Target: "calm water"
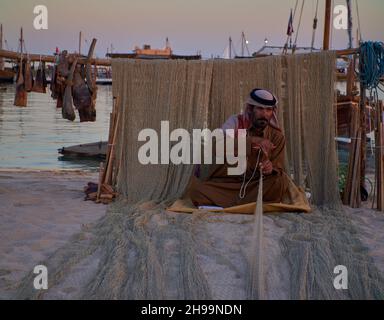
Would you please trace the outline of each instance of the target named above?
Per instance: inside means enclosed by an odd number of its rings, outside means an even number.
[[[73,161],[64,160],[56,150],[64,146],[107,140],[108,136],[109,117],[112,107],[112,86],[99,86],[96,108],[97,112],[97,121],[92,123],[80,123],[78,115],[74,123],[61,118],[61,109],[55,109],[56,102],[50,96],[49,89],[46,94],[32,92],[28,94],[28,106],[24,108],[17,107],[13,105],[15,86],[11,84],[0,84],[0,168],[56,169],[92,169],[98,167],[99,161],[86,160],[78,161]]]
[[[80,123],[78,118],[73,122],[62,119],[61,110],[55,107],[56,102],[51,98],[49,90],[46,94],[34,93],[28,93],[28,107],[22,108],[13,106],[15,86],[11,84],[5,85],[0,85],[0,168],[57,169],[93,169],[99,167],[99,161],[85,160],[67,160],[58,154],[57,149],[77,144],[95,142],[108,139],[109,115],[112,108],[112,86],[99,86],[96,109],[97,113],[97,120],[93,123]],[[338,88],[343,91],[343,85],[338,83]]]

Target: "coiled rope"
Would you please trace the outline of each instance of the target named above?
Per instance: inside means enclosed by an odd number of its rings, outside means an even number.
[[[381,42],[375,42],[370,41],[361,43],[360,50],[360,68],[359,79],[366,89],[371,90],[378,89],[382,90],[380,87],[380,81],[384,76],[384,44]]]

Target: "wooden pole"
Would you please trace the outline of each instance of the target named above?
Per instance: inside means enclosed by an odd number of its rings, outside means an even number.
[[[352,9],[351,0],[347,0],[348,16],[348,34],[349,44],[349,48],[352,48],[353,46],[352,27],[353,29],[352,16]]]
[[[232,59],[232,40],[230,36],[229,39],[229,59]]]
[[[4,25],[0,24],[0,50],[4,49],[3,48],[3,26]],[[0,70],[4,70],[4,61],[2,57],[0,57]]]
[[[103,183],[102,178],[104,173],[104,169],[103,162],[100,162],[99,173],[98,187],[96,199],[96,202],[99,202],[100,201],[101,189],[102,181]]]
[[[376,133],[375,139],[376,149],[376,170],[377,192],[377,211],[384,211],[384,152],[384,136],[383,105],[383,101],[378,101],[376,117],[377,118]]]
[[[23,54],[23,41],[24,43],[23,36],[23,29],[21,26],[20,37],[20,42],[21,54]]]
[[[352,104],[351,107],[352,116],[351,119],[351,131],[352,143],[350,144],[349,161],[347,179],[344,191],[343,203],[354,208],[359,207],[360,205],[360,169],[361,159],[360,155],[361,147],[361,139],[362,135],[360,125],[360,111],[359,106]]]
[[[347,80],[347,88],[346,92],[347,96],[352,98],[353,89],[355,82],[355,60],[353,56],[351,54],[350,59],[350,63],[348,67]]]
[[[81,47],[82,37],[82,33],[80,30],[79,35],[79,47],[78,52],[80,56],[81,54]]]
[[[111,164],[111,152],[113,140],[113,136],[115,128],[116,110],[116,100],[114,97],[113,102],[112,111],[110,114],[110,123],[109,128],[108,143],[106,157],[105,165],[106,169],[103,176],[103,183],[108,183],[107,180],[106,176],[108,169]]]
[[[115,146],[116,142],[117,134],[119,119],[119,113],[117,113],[116,115],[115,113],[114,127],[112,139],[111,149],[109,159],[108,168],[107,168],[105,177],[106,181],[105,182],[110,185],[112,182],[112,178],[113,168],[115,160],[115,151],[116,153]]]
[[[360,166],[360,186],[364,188],[365,188],[366,165],[366,117],[365,113],[366,105],[366,87],[362,84],[364,83],[360,82],[360,119],[361,137]],[[364,62],[360,60],[360,67]]]
[[[338,57],[343,56],[355,54],[359,54],[360,53],[360,49],[358,48],[354,48],[352,49],[336,50],[336,53]]]
[[[323,50],[329,50],[330,46],[330,36],[331,20],[332,0],[326,0],[325,16],[324,25],[324,31],[323,46]]]

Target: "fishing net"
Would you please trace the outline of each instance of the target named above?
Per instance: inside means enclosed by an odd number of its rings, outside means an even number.
[[[117,97],[120,117],[116,149],[117,170],[115,174],[116,185],[121,195],[120,200],[110,206],[107,214],[93,226],[89,226],[44,262],[49,271],[49,290],[42,293],[32,289],[33,274],[28,275],[22,282],[17,293],[17,298],[161,299],[379,299],[384,297],[384,280],[361,242],[349,216],[343,212],[338,195],[334,115],[334,72],[335,54],[330,51],[315,54],[272,57],[234,61],[136,61],[125,59],[113,59],[113,94]],[[138,151],[144,142],[138,142],[138,133],[145,128],[152,128],[160,134],[160,122],[168,119],[170,129],[216,128],[220,126],[228,116],[241,110],[247,93],[254,87],[268,88],[279,97],[279,119],[287,139],[287,167],[297,183],[310,192],[314,212],[310,214],[285,213],[277,215],[256,216],[215,214],[202,211],[191,214],[173,213],[165,210],[173,201],[183,195],[193,169],[193,165],[141,165],[138,159]],[[336,290],[333,284],[334,278],[333,269],[338,265],[345,265],[349,272],[348,290]]]

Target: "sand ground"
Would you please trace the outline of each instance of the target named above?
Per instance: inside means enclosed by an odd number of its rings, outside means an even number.
[[[97,181],[97,173],[78,171],[40,171],[0,170],[0,299],[13,298],[17,283],[41,261],[45,260],[70,239],[75,234],[91,223],[96,221],[106,213],[107,206],[83,200],[84,198],[83,188],[88,181]],[[377,212],[366,207],[359,209],[345,208],[358,230],[358,235],[364,245],[369,249],[369,253],[378,269],[384,273],[384,213]],[[267,260],[273,265],[282,265],[281,254],[278,243],[284,229],[275,223],[273,219],[267,216],[264,220],[266,243],[270,250]],[[223,234],[223,226],[210,224],[210,233],[213,238],[216,233]],[[215,262],[202,259],[202,265],[208,274],[210,269],[215,269]],[[227,241],[239,238],[239,232],[231,234],[230,229],[224,231]],[[281,293],[272,295],[276,298],[286,299],[285,295]],[[283,275],[274,278],[284,279]],[[234,216],[229,219],[241,219]]]
[[[74,171],[8,171],[0,170],[0,299],[10,298],[18,281],[41,261],[46,259],[61,246],[69,240],[72,235],[79,232],[84,225],[94,222],[105,214],[107,206],[84,200],[83,188],[89,180],[97,183],[97,173]]]

